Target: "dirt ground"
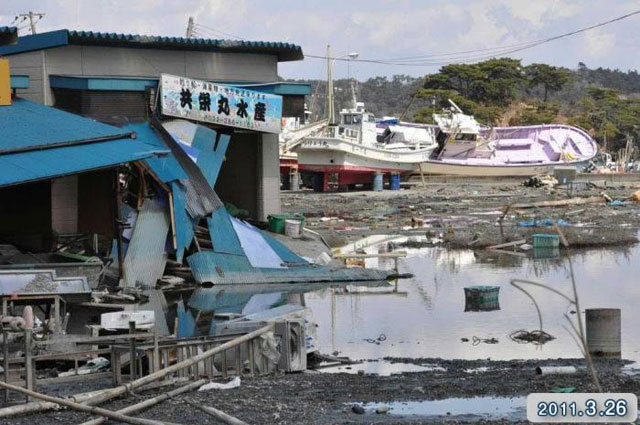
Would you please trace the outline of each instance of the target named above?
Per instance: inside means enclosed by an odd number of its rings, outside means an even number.
[[[445,184],[431,183],[424,187],[394,191],[373,192],[369,191],[336,193],[284,192],[282,198],[283,211],[304,213],[306,220],[305,226],[323,235],[330,245],[339,246],[366,235],[377,234],[403,234],[427,237],[442,242],[443,246],[454,248],[480,248],[525,238],[530,244],[533,233],[554,233],[552,227],[546,226],[523,227],[524,224],[548,224],[549,220],[560,222],[571,247],[621,246],[637,242],[637,232],[640,227],[640,203],[633,202],[630,197],[640,186],[640,182],[608,183],[602,181],[583,185],[570,191],[566,188],[526,187],[517,179],[503,182],[460,183],[450,182]],[[571,198],[589,198],[602,199],[598,202],[556,207],[523,208],[522,204],[531,204],[547,201],[563,201]],[[499,226],[506,206],[510,207]]]
[[[488,420],[474,415],[422,416],[402,416],[391,413],[378,414],[371,410],[359,415],[351,410],[354,404],[373,402],[415,401],[482,396],[514,397],[527,395],[532,392],[548,392],[557,387],[574,387],[576,392],[594,392],[594,386],[583,366],[584,360],[514,361],[496,361],[482,360],[472,361],[429,359],[387,359],[393,362],[407,362],[438,366],[446,370],[402,374],[389,376],[311,373],[288,374],[256,378],[242,378],[241,386],[235,389],[188,393],[167,401],[138,415],[140,417],[184,424],[213,424],[218,423],[191,404],[215,407],[250,424],[400,424],[463,423],[480,422],[485,424],[506,422],[501,420]],[[623,361],[610,360],[596,363],[603,391],[640,393],[640,377],[622,372]],[[38,424],[77,424],[90,419],[88,414],[69,411],[57,411],[8,419],[0,423],[27,425]],[[574,365],[579,367],[577,374],[537,376],[534,368],[542,365]],[[150,391],[107,403],[103,407],[114,410],[140,401],[157,393]],[[47,392],[56,393],[56,388],[50,388]],[[521,420],[510,423],[527,423]]]

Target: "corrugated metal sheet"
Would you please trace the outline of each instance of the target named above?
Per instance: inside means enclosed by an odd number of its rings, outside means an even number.
[[[310,264],[305,260],[297,255],[280,242],[271,236],[266,232],[261,232],[262,236],[269,245],[276,253],[285,263],[300,264]]]
[[[125,282],[123,286],[132,287],[137,285],[149,288],[155,288],[157,281],[163,275],[167,259],[165,248],[170,225],[169,216],[169,207],[163,200],[155,199],[149,199],[144,202],[140,210],[124,261]]]
[[[0,146],[0,154],[52,147],[65,145],[82,144],[98,140],[107,140],[128,137],[128,131],[104,124],[66,112],[22,99],[15,99],[12,105],[0,108],[0,128],[2,128],[2,142]]]
[[[302,48],[296,44],[277,42],[195,38],[150,36],[135,34],[107,33],[88,31],[74,31],[64,29],[22,37],[20,37],[17,45],[0,49],[0,54],[7,55],[42,49],[62,46],[70,44],[158,49],[209,51],[220,51],[263,54],[269,54],[277,56],[279,61],[289,61],[300,60],[304,58]]]
[[[196,124],[185,120],[172,120],[162,123],[166,130],[172,135],[179,138],[182,142],[187,144],[197,152],[197,157],[196,164],[210,185],[214,187],[224,160],[227,148],[230,140],[230,136],[213,130],[201,125]]]
[[[166,146],[170,149],[173,156],[187,175],[189,182],[187,185],[187,207],[191,216],[196,217],[206,215],[223,206],[219,198],[198,167],[166,130],[158,118],[154,116],[152,120],[153,127],[157,132]],[[204,214],[193,215],[202,210]]]
[[[85,277],[57,277],[55,270],[0,270],[0,295],[6,295],[19,294],[23,295],[72,294],[90,294],[91,290]]]
[[[150,158],[145,161],[160,180],[166,183],[176,180],[181,180],[189,178],[173,155],[168,154],[163,156]],[[134,132],[137,140],[169,152],[169,149],[157,133],[147,122],[136,124],[128,124],[123,127],[128,131]]]
[[[214,251],[220,253],[239,255],[244,257],[245,253],[241,246],[240,241],[231,222],[230,217],[226,209],[227,208],[218,208],[207,221],[209,232],[213,246]]]
[[[176,181],[171,183],[171,187],[173,195],[173,201],[177,240],[176,259],[179,263],[183,261],[184,250],[190,246],[194,236],[193,224],[188,216],[186,209],[186,190],[183,185]]]
[[[388,271],[358,268],[340,269],[333,270],[323,266],[303,265],[282,269],[253,268],[246,257],[236,255],[222,254],[210,251],[196,253],[186,258],[198,283],[228,284],[290,283],[335,282],[376,281],[385,280],[389,275]]]
[[[10,185],[42,179],[50,178],[102,168],[153,157],[155,154],[163,152],[156,147],[137,140],[127,138],[109,141],[69,146],[26,152],[0,155],[0,186]]]

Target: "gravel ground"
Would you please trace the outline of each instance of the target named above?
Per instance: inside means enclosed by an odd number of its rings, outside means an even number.
[[[479,418],[470,416],[404,416],[374,413],[356,414],[351,409],[354,403],[435,400],[453,397],[498,396],[505,397],[524,396],[532,392],[548,392],[557,387],[575,387],[575,392],[589,392],[595,389],[584,368],[574,375],[535,376],[535,367],[539,365],[567,365],[584,366],[584,360],[572,359],[541,361],[497,361],[483,360],[471,361],[428,359],[386,359],[395,362],[405,362],[440,366],[447,371],[408,373],[390,376],[310,373],[291,374],[242,379],[241,387],[231,390],[188,393],[165,402],[140,414],[141,417],[185,424],[213,424],[218,423],[188,402],[199,405],[215,407],[250,424],[367,424],[459,423],[477,422]],[[621,373],[622,361],[603,361],[596,364],[604,391],[640,393],[640,377]],[[90,418],[87,414],[69,411],[58,411],[14,418],[3,422],[13,424],[78,424]],[[131,396],[108,403],[104,407],[115,410],[152,396],[153,391],[141,395]],[[483,419],[482,423],[506,423],[501,420],[491,422]],[[479,368],[487,368],[478,373],[473,370]]]

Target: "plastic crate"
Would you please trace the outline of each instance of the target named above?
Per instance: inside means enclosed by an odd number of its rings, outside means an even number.
[[[558,235],[554,234],[533,234],[533,244],[534,248],[552,248],[559,247],[560,239]]]
[[[285,234],[285,220],[296,220],[300,221],[300,228],[302,229],[304,226],[304,216],[301,214],[276,214],[268,216],[269,230],[274,233],[281,234]]]
[[[465,311],[491,311],[500,309],[499,302],[499,294],[500,286],[473,286],[464,288],[465,296]]]

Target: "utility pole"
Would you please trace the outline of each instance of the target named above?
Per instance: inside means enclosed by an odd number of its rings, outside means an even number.
[[[29,11],[29,12],[25,14],[21,14],[17,15],[18,18],[22,17],[23,18],[28,18],[30,22],[31,34],[36,34],[36,25],[34,25],[46,15],[43,13],[35,13],[31,11]],[[34,21],[34,17],[40,18],[36,21]]]
[[[186,38],[190,38],[193,37],[194,29],[194,21],[193,17],[190,16],[188,19],[188,23],[186,31]]]

